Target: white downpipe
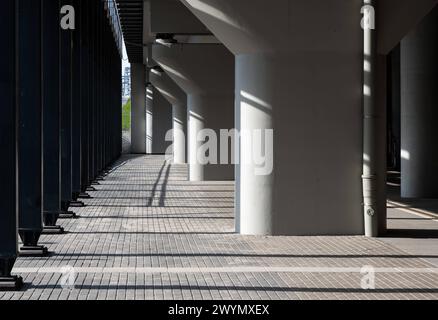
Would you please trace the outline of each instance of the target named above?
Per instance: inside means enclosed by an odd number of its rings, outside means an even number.
[[[363,81],[364,85],[363,92],[364,119],[363,146],[363,173],[362,177],[363,183],[363,198],[364,214],[365,236],[370,237],[378,237],[378,168],[377,164],[379,160],[379,150],[377,140],[378,131],[378,107],[376,93],[376,57],[377,53],[376,48],[376,32],[374,22],[374,16],[375,0],[364,0],[364,5],[362,12],[364,16],[362,25],[364,34],[364,72]]]

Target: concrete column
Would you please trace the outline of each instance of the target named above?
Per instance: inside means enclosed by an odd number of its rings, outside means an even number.
[[[146,116],[145,112],[146,108],[146,95],[145,72],[145,66],[142,64],[131,64],[131,128],[131,149],[132,153],[142,154],[146,153]]]
[[[159,72],[156,74],[151,74],[151,81],[159,92],[167,99],[172,106],[172,121],[173,149],[172,147],[173,155],[173,162],[176,164],[186,164],[186,146],[187,124],[187,96],[167,74],[163,72]]]
[[[173,160],[175,164],[185,164],[187,160],[186,159],[187,149],[186,145],[187,125],[187,108],[185,104],[172,104],[172,118],[173,140]]]
[[[221,151],[220,147],[221,129],[227,130],[234,129],[231,123],[234,119],[232,107],[234,99],[232,95],[215,95],[211,94],[207,95],[189,94],[188,99],[187,122],[188,120],[188,154],[190,181],[234,180],[234,166],[232,160],[229,155],[227,164],[203,164],[198,157],[205,142],[199,134],[202,129],[213,130],[217,138],[217,163],[221,163]]]
[[[173,140],[173,162],[176,164],[186,164],[186,143],[185,139],[187,130],[187,96],[183,90],[161,69],[155,67],[150,74],[150,80],[158,92],[162,94],[172,106],[172,118]]]
[[[199,96],[189,95],[188,98],[188,108],[187,112],[188,130],[188,151],[189,173],[189,177],[190,181],[205,181],[204,172],[204,165],[199,162],[197,158],[198,156],[198,151],[202,144],[202,142],[197,140],[197,136],[200,131],[205,129],[205,115],[208,107],[204,105],[209,103],[214,102],[214,99],[206,99],[202,100]]]
[[[42,22],[41,18],[42,6],[41,0],[36,1],[28,0],[21,0],[17,3],[19,7],[18,58],[18,87],[19,93],[18,102],[19,124],[18,147],[19,159],[18,163],[19,169],[18,189],[19,193],[19,234],[24,246],[19,250],[26,254],[42,255],[47,253],[47,248],[37,245],[43,229],[42,209],[42,181],[43,148],[42,139],[43,109],[42,98],[42,37]]]
[[[172,106],[156,88],[153,88],[154,93],[154,97],[153,130],[153,143],[152,154],[166,154],[167,149],[169,148],[172,142],[170,141],[166,141],[166,135],[172,128]]]
[[[398,45],[389,53],[388,70],[388,80],[389,88],[388,92],[390,95],[388,101],[388,113],[387,120],[389,137],[388,138],[388,149],[389,153],[387,162],[390,169],[400,171],[401,169],[401,143],[400,145],[401,137],[401,131],[400,127],[401,123],[401,82],[400,73],[401,69],[400,50],[400,45]]]
[[[199,159],[198,153],[203,154],[199,147],[207,142],[207,137],[198,136],[202,129],[210,129],[216,134],[218,147],[219,145],[220,129],[229,130],[234,129],[234,97],[233,93],[234,83],[234,60],[232,55],[222,44],[186,44],[169,47],[154,44],[153,51],[153,58],[162,68],[184,91],[188,95],[187,112],[189,177],[190,181],[217,180],[234,180],[234,159],[229,159],[228,164],[221,164],[221,151],[219,147],[214,149],[218,157],[207,164]]]
[[[437,60],[438,52],[438,7],[436,7],[417,27],[402,40],[401,45],[401,90],[402,94],[401,111],[401,196],[408,198],[438,198],[438,151],[436,147],[438,140],[438,127],[436,121],[438,114],[438,93],[437,89],[438,77],[438,64]]]
[[[17,153],[16,134],[17,130],[16,95],[16,36],[16,12],[17,0],[7,0],[2,2],[2,10],[0,10],[0,36],[2,40],[2,50],[0,50],[0,101],[2,101],[2,115],[0,118],[0,149],[3,153],[0,162],[2,169],[0,172],[0,194],[1,198],[0,205],[0,290],[18,290],[23,284],[21,277],[12,276],[11,272],[17,257],[17,212],[16,208],[17,198],[16,190],[17,174]]]
[[[236,209],[237,231],[243,234],[293,235],[364,234],[361,179],[362,163],[362,95],[363,45],[358,36],[363,32],[360,25],[362,1],[330,0],[331,9],[327,10],[325,1],[275,1],[267,6],[266,1],[256,0],[250,2],[229,0],[182,0],[188,7],[236,57],[236,128],[247,131],[253,135],[253,141],[247,137],[240,141],[241,165],[236,167]],[[260,145],[256,140],[260,133],[265,133],[267,142],[272,142],[273,150],[266,149],[266,156],[272,157],[272,170],[269,157],[257,162]],[[272,128],[274,137],[270,140],[269,133]]]
[[[146,89],[146,153],[149,154],[153,154],[154,136],[153,138],[154,130],[154,110],[155,98],[154,89],[152,85],[148,85]]]

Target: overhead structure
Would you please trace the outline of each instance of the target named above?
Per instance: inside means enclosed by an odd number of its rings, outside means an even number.
[[[144,0],[116,0],[121,26],[123,33],[127,54],[130,62],[133,63],[143,63],[143,14]]]

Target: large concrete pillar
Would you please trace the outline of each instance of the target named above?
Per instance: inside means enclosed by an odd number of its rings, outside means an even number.
[[[172,104],[172,119],[173,141],[173,162],[176,164],[183,164],[187,163],[187,127],[187,109],[186,104]]]
[[[363,44],[358,36],[363,33],[360,24],[362,1],[332,0],[328,11],[326,1],[273,1],[268,4],[262,0],[245,1],[225,0],[182,0],[186,5],[236,56],[236,128],[252,135],[253,144],[248,137],[240,141],[241,164],[236,168],[236,216],[238,233],[247,234],[290,235],[364,234],[361,179],[362,163],[362,96]],[[266,151],[264,161],[260,161],[260,133],[265,133],[267,143],[271,142],[272,150],[262,148]],[[270,142],[270,130],[274,136]]]
[[[438,52],[438,7],[436,7],[417,27],[402,40],[401,45],[401,91],[402,95],[401,104],[401,196],[408,198],[438,198],[438,150],[436,146],[438,142],[438,127],[436,121],[438,117],[438,93],[437,89],[438,77],[438,64],[437,60]]]
[[[389,53],[388,66],[388,86],[389,84],[388,93],[389,94],[388,101],[388,113],[387,118],[388,136],[388,151],[389,153],[387,161],[389,169],[400,171],[401,169],[401,126],[401,80],[400,76],[401,68],[400,45],[398,45]]]
[[[11,272],[17,257],[17,194],[15,186],[17,182],[17,153],[16,134],[17,130],[16,79],[16,13],[17,0],[7,0],[2,2],[2,10],[0,10],[0,34],[2,41],[2,50],[0,50],[0,99],[2,106],[2,115],[0,118],[0,149],[3,153],[0,159],[1,168],[0,173],[0,276],[0,290],[15,290],[20,288],[23,283],[21,278],[16,276],[12,276]]]
[[[144,154],[146,153],[146,97],[145,68],[143,64],[136,63],[131,65],[131,153]]]
[[[154,44],[153,51],[153,58],[163,69],[188,95],[187,112],[189,177],[190,181],[217,180],[234,180],[234,159],[228,159],[227,164],[221,164],[221,151],[219,147],[210,151],[216,151],[217,156],[206,160],[202,147],[208,139],[200,134],[202,129],[210,129],[216,134],[218,146],[219,146],[220,129],[229,130],[234,129],[234,76],[234,60],[232,55],[222,44],[186,44],[169,47]]]
[[[173,162],[176,164],[182,164],[186,163],[186,145],[187,111],[187,95],[162,69],[154,68],[150,74],[150,80],[156,89],[172,106],[172,121],[173,149],[172,147],[173,155]]]
[[[154,106],[153,115],[153,143],[152,154],[166,154],[167,149],[171,146],[171,141],[166,141],[166,136],[169,131],[172,130],[172,106],[157,89],[153,87]]]

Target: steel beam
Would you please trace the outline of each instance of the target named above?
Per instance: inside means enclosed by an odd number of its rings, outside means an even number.
[[[60,96],[59,53],[59,13],[60,5],[59,0],[43,0],[43,24],[42,28],[43,34],[43,108],[43,154],[44,158],[43,177],[44,184],[43,185],[43,215],[44,225],[49,226],[55,226],[61,210],[61,159],[60,154],[61,150],[60,127],[61,123]]]
[[[72,34],[70,30],[65,30],[61,29],[60,38],[60,50],[61,96],[61,180],[62,210],[67,211],[71,200],[72,192],[72,164],[71,160],[72,152],[72,83],[71,77],[72,71],[72,49],[71,44]],[[61,0],[61,6],[70,4],[71,1]]]
[[[16,99],[16,26],[16,9],[17,1],[13,0],[6,0],[2,2],[2,10],[0,10],[0,36],[2,40],[2,50],[0,50],[0,100],[2,104],[2,115],[0,118],[0,149],[3,153],[0,159],[2,170],[0,170],[0,192],[1,196],[0,207],[0,290],[15,290],[20,289],[23,283],[21,277],[14,276],[10,275],[17,256],[17,208],[16,204],[17,198],[16,188],[17,180],[17,153],[16,132],[17,128]]]
[[[81,123],[81,98],[82,90],[80,81],[81,79],[81,31],[80,17],[82,8],[79,0],[73,0],[72,4],[76,10],[76,29],[72,31],[72,45],[73,49],[72,56],[72,129],[72,197],[74,205],[78,204],[77,200],[81,192],[81,132],[82,128]]]
[[[42,176],[43,154],[42,150],[43,144],[42,130],[43,118],[42,86],[42,0],[18,0],[18,79],[17,83],[19,92],[18,101],[19,124],[18,141],[18,155],[19,177],[18,181],[19,201],[19,234],[24,246],[20,250],[26,255],[30,254],[41,255],[47,254],[47,248],[37,245],[43,229],[42,206]]]

